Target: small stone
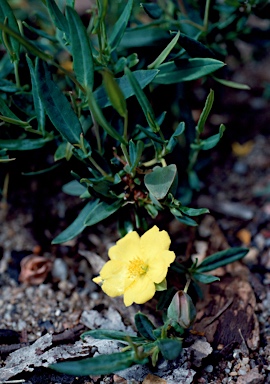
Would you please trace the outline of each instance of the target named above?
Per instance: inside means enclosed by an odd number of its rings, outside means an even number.
[[[248,372],[248,373],[244,375],[239,377],[237,380],[237,384],[260,384],[264,383],[264,376],[258,372],[258,368],[256,367]]]
[[[234,371],[233,371],[229,373],[230,376],[234,376],[233,377],[238,375],[238,373]]]
[[[242,360],[243,365],[247,365],[249,362],[249,358],[248,357],[244,357]]]
[[[67,280],[68,276],[68,267],[64,260],[60,258],[56,258],[54,261],[51,273],[53,277],[54,278],[61,281],[66,280]]]
[[[207,365],[209,366],[206,366],[204,370],[209,373],[213,372],[213,366],[211,365]]]
[[[245,375],[247,372],[247,370],[243,368],[241,368],[240,370],[239,368],[238,374],[241,375]]]

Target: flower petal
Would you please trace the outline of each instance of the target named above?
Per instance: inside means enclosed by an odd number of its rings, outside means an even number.
[[[134,302],[138,304],[142,304],[146,302],[152,298],[154,296],[155,292],[155,286],[153,282],[146,276],[148,275],[144,275],[135,281],[125,290],[124,295],[124,302],[125,306],[129,306],[130,305]]]
[[[100,272],[100,277],[102,280],[102,290],[109,296],[113,297],[122,295],[124,291],[124,278],[126,274],[126,265],[120,261],[110,260],[103,267]]]
[[[157,284],[164,280],[167,274],[169,265],[174,261],[175,257],[175,253],[171,251],[163,251],[158,254],[151,261],[148,265],[148,269],[147,274],[150,280]]]
[[[163,230],[164,231],[159,231],[159,229],[157,226],[153,226],[153,227],[142,235],[140,245],[141,243],[141,250],[145,256],[145,260],[149,261],[151,258],[155,258],[158,253],[159,255],[161,251],[169,249],[171,241],[169,236],[167,232]]]
[[[125,236],[121,239],[117,241],[116,245],[113,246],[109,249],[108,254],[111,260],[116,260],[127,261],[136,257],[140,254],[140,238],[137,232],[136,231],[132,231]]]

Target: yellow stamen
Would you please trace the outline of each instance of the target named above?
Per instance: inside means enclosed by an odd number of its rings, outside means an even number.
[[[143,260],[138,257],[129,262],[128,271],[130,277],[133,278],[139,277],[147,272],[148,266]]]

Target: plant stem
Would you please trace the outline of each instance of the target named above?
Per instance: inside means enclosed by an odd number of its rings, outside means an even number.
[[[123,135],[125,140],[128,141],[128,111],[127,111],[124,118],[124,130]]]
[[[91,156],[88,156],[89,160],[92,164],[102,175],[103,176],[107,178],[108,180],[113,181],[114,179],[114,178],[108,175],[97,163]]]
[[[204,31],[207,32],[208,28],[209,17],[210,1],[212,0],[206,0],[206,3],[204,17],[204,23],[203,21],[204,27]]]
[[[185,286],[183,291],[186,293],[187,293],[189,286],[191,282],[191,280],[192,279],[188,278]]]

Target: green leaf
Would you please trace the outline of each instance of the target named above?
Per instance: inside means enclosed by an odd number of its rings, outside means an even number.
[[[191,57],[200,58],[211,58],[215,59],[215,53],[212,51],[207,47],[197,40],[186,35],[182,33],[181,34],[179,38],[179,43],[186,51]]]
[[[69,142],[65,141],[61,143],[56,150],[54,156],[54,160],[57,161],[64,159],[65,159],[68,161],[69,161],[73,154],[73,150],[74,148]]]
[[[63,136],[66,140],[72,144],[80,144],[80,136],[82,133],[82,128],[79,120],[65,96],[53,80],[46,64],[38,59],[36,66],[36,78],[40,97],[47,113],[52,123],[55,127]]]
[[[153,194],[156,199],[163,199],[167,194],[177,174],[177,169],[175,164],[170,164],[169,166],[163,167],[155,167],[151,173],[145,175],[144,179],[145,185],[149,192]]]
[[[155,77],[159,71],[157,70],[138,70],[133,72],[133,74],[140,85],[141,89],[145,88]],[[134,91],[126,75],[115,79],[121,89],[123,94],[126,99],[134,95]],[[102,108],[112,105],[105,91],[104,86],[101,86],[95,90],[94,93],[95,98],[98,104]]]
[[[157,132],[161,129],[160,128],[155,118],[154,112],[150,103],[144,93],[139,83],[131,71],[126,66],[125,71],[125,72],[132,87],[135,95],[143,111],[150,128],[154,131],[152,132]]]
[[[10,109],[6,104],[4,100],[0,97],[0,112],[3,117],[8,117],[6,118],[12,119],[18,122],[21,122],[23,126],[24,125],[28,125],[28,122],[24,122],[19,119]]]
[[[119,44],[123,36],[127,26],[131,13],[133,5],[133,0],[128,0],[128,1],[121,15],[115,24],[111,32],[110,31],[109,44],[111,48],[111,51],[115,50]]]
[[[142,29],[130,28],[132,29],[127,29],[121,41],[120,48],[125,49],[129,49],[137,47],[147,47],[147,49],[151,49],[153,47],[159,47],[161,43],[165,43],[170,41],[170,36],[167,31],[160,28],[152,28]]]
[[[179,210],[183,213],[188,216],[200,216],[198,215],[209,213],[209,210],[206,208],[199,208],[197,209],[185,207],[179,207]]]
[[[202,112],[199,119],[196,129],[199,133],[201,133],[203,132],[205,123],[211,111],[214,100],[214,91],[211,89],[207,98]]]
[[[196,226],[198,225],[197,222],[190,218],[185,216],[179,217],[180,216],[175,216],[176,219],[180,222],[189,226]]]
[[[230,81],[223,79],[218,78],[214,76],[212,76],[214,80],[221,84],[235,89],[246,90],[250,90],[250,87],[248,85],[239,83],[232,81]]]
[[[122,200],[118,200],[111,204],[107,204],[107,203],[103,201],[96,205],[86,217],[84,222],[85,226],[90,226],[95,224],[105,219],[117,211],[122,205]]]
[[[194,272],[196,273],[192,273],[192,279],[202,283],[204,284],[208,284],[213,282],[218,281],[221,279],[217,277],[212,275],[202,274],[204,273],[200,273]]]
[[[162,144],[164,144],[164,140],[161,139],[158,135],[153,132],[149,128],[145,128],[138,124],[137,123],[136,128],[137,128],[145,134],[145,136],[146,136],[155,142]]]
[[[21,34],[17,32],[12,28],[5,24],[0,22],[0,30],[12,37],[22,45],[30,52],[34,54],[36,56],[44,60],[52,60],[52,56],[49,55],[45,53],[39,49],[27,39],[26,38],[21,36]]]
[[[7,25],[12,29],[18,34],[20,35],[20,32],[16,18],[7,0],[1,0],[0,3],[0,21],[3,25],[5,21],[5,18],[7,18]],[[11,58],[11,61],[18,60],[19,60],[20,52],[20,43],[13,37],[9,37],[9,39],[8,46],[10,43],[11,53],[7,46],[6,48],[9,53]],[[3,39],[3,43],[5,44],[5,39]]]
[[[69,374],[74,376],[99,375],[109,374],[115,372],[125,369],[135,364],[146,364],[148,361],[148,359],[144,359],[140,360],[136,359],[134,351],[127,351],[125,352],[116,353],[105,355],[100,355],[95,357],[82,360],[78,361],[74,361],[64,362],[56,364],[51,365],[50,368],[63,373]]]
[[[85,192],[86,191],[86,187],[85,187],[80,183],[76,180],[73,180],[69,182],[62,187],[62,191],[67,194],[73,196],[79,196]]]
[[[214,147],[215,147],[222,137],[225,130],[225,126],[222,124],[221,124],[219,129],[219,133],[212,136],[202,141],[201,144],[200,149],[204,150],[208,150],[213,148]]]
[[[157,343],[161,353],[166,360],[175,360],[181,354],[182,348],[182,341],[178,339],[179,340],[173,339],[167,339],[163,338],[165,339],[159,339]]]
[[[163,291],[167,290],[167,282],[166,278],[164,279],[159,283],[155,283],[155,287],[156,291],[162,292]]]
[[[63,32],[65,33],[68,38],[69,38],[69,29],[67,21],[65,17],[60,10],[55,0],[46,0],[46,5],[48,9],[50,15],[55,26]]]
[[[139,342],[145,342],[145,338],[143,337],[139,337],[127,334],[125,332],[113,330],[101,329],[94,329],[96,330],[91,330],[83,333],[80,337],[81,337],[84,341],[85,337],[90,336],[96,339],[100,339],[117,340],[122,341],[128,343],[130,339],[133,343]]]
[[[177,65],[175,62],[171,62],[163,64],[159,67],[160,72],[153,81],[154,83],[163,84],[171,84],[181,82],[194,80],[200,78],[209,74],[221,68],[226,64],[218,60],[207,58],[192,58],[190,59],[181,59],[177,61]]]
[[[103,83],[111,104],[115,110],[119,113],[119,115],[125,118],[127,115],[127,110],[126,101],[122,91],[115,79],[113,75],[108,69],[104,69],[101,73],[103,78]]]
[[[127,144],[125,140],[122,135],[115,130],[108,122],[105,118],[93,94],[90,89],[87,89],[87,96],[89,107],[95,119],[102,128],[112,137],[121,143],[126,144]]]
[[[176,291],[174,287],[171,287],[164,291],[160,294],[159,301],[158,301],[156,309],[159,311],[164,311],[162,310],[167,309]],[[183,271],[183,273],[186,273],[188,271]]]
[[[72,224],[69,226],[55,238],[53,239],[52,244],[59,244],[68,241],[72,239],[81,233],[86,227],[85,221],[86,219],[89,215],[95,208],[98,204],[100,200],[96,199],[87,203],[86,205],[79,214]]]
[[[196,273],[200,273],[207,272],[228,264],[232,263],[245,257],[249,250],[245,248],[238,247],[234,247],[223,251],[221,251],[205,258],[200,265],[198,265],[196,269]]]
[[[176,35],[163,51],[161,53],[154,62],[148,65],[147,67],[148,69],[157,68],[162,64],[170,53],[177,43],[180,35],[180,31],[178,31]]]
[[[141,6],[147,14],[147,15],[153,19],[158,19],[162,16],[163,12],[163,11],[159,6],[158,4],[152,3],[140,3]]]
[[[177,127],[175,131],[169,140],[168,144],[166,146],[166,153],[171,153],[175,147],[178,141],[177,142],[177,137],[181,135],[184,132],[185,128],[185,124],[184,122],[180,122]]]
[[[38,87],[37,83],[35,70],[33,64],[31,60],[27,55],[26,58],[28,65],[30,73],[32,86],[32,90],[34,106],[38,123],[39,130],[44,134],[45,132],[45,110],[38,92]]]
[[[144,148],[144,143],[140,140],[137,141],[136,146],[132,140],[130,140],[129,143],[129,155],[131,164],[130,165],[130,172],[132,172],[137,166],[141,160],[142,153]]]
[[[68,22],[68,26],[70,31],[70,36],[71,46],[73,61],[73,67],[78,81],[85,87],[91,90],[93,89],[94,77],[94,66],[91,47],[89,37],[85,28],[78,14],[74,9],[70,7],[66,7],[66,14]]]
[[[135,324],[138,331],[143,337],[149,340],[155,340],[156,338],[153,334],[153,330],[156,328],[146,315],[140,312],[136,313],[136,314],[134,318],[135,320]]]
[[[54,138],[53,136],[49,136],[45,138],[35,139],[22,139],[24,140],[18,139],[0,140],[0,148],[5,148],[9,150],[13,150],[26,151],[33,150],[41,148],[47,143],[55,139]]]

